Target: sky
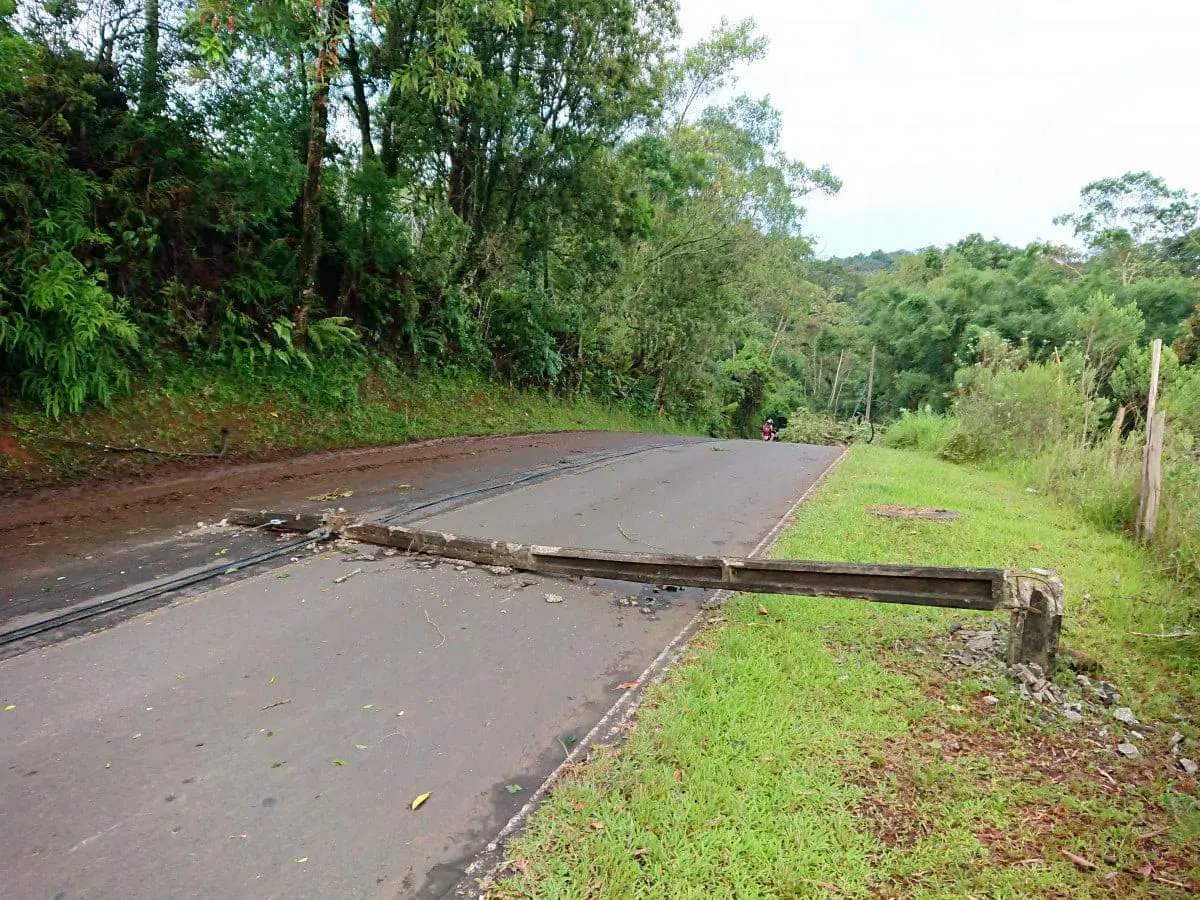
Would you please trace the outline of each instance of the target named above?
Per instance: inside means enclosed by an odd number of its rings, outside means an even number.
[[[1035,240],[1071,241],[1070,230],[1052,225],[1053,216],[1076,209],[1080,187],[1096,179],[1149,169],[1173,187],[1200,192],[1200,4],[1193,0],[1086,0],[739,0],[679,0],[683,43],[701,40],[719,20],[752,17],[771,42],[768,57],[746,68],[736,92],[770,97],[783,116],[783,149],[810,165],[828,164],[845,183],[838,196],[807,198],[807,228],[819,256],[947,245],[974,231],[1020,245]]]

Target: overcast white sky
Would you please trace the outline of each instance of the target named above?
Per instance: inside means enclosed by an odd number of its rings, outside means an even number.
[[[1171,185],[1200,192],[1200,3],[1195,0],[992,0],[680,0],[684,43],[698,41],[724,16],[734,20],[752,16],[771,41],[769,56],[746,71],[739,89],[756,96],[768,94],[783,114],[785,150],[809,164],[828,163],[845,184],[834,198],[810,198],[808,228],[820,256],[948,244],[975,230],[1019,245],[1035,239],[1069,239],[1050,219],[1075,207],[1080,186],[1093,179],[1149,169]]]

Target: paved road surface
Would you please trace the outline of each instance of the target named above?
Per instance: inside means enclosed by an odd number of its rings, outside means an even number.
[[[661,594],[652,615],[617,604],[613,587],[490,574],[443,564],[428,570],[401,556],[351,563],[330,549],[123,621],[113,627],[0,662],[0,717],[0,898],[386,898],[439,896],[563,756],[563,741],[585,734],[619,695],[616,685],[637,675],[694,614],[701,593]],[[832,448],[691,441],[577,470],[434,516],[426,522],[468,533],[607,548],[742,553],[752,548],[837,454]],[[430,790],[433,796],[418,812],[409,810],[411,798]],[[338,585],[334,579],[358,567],[362,572]],[[545,603],[547,591],[563,596],[562,604]]]

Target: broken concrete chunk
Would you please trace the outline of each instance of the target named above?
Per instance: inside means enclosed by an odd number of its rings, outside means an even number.
[[[560,595],[549,593],[544,595],[546,603],[556,604],[564,602],[564,598]]]
[[[1092,687],[1093,692],[1107,705],[1111,705],[1119,701],[1121,696],[1115,685],[1105,679],[1094,683]]]
[[[486,571],[494,575],[500,576],[504,576],[512,574],[514,570],[511,567],[499,565],[490,565],[485,567]]]
[[[1136,726],[1140,723],[1129,707],[1119,707],[1114,709],[1112,715],[1114,719],[1130,727]]]

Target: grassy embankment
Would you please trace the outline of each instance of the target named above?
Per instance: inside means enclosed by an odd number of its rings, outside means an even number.
[[[364,379],[298,372],[291,375],[252,379],[223,373],[208,376],[196,371],[144,383],[106,408],[98,406],[55,422],[32,408],[8,410],[9,420],[50,440],[0,424],[0,481],[12,487],[45,483],[81,475],[126,474],[152,469],[174,459],[157,455],[103,453],[52,438],[67,438],[114,445],[139,445],[177,451],[210,452],[219,447],[222,426],[230,431],[230,460],[271,458],[310,451],[383,445],[438,437],[584,430],[607,430],[690,434],[689,428],[660,417],[634,415],[629,409],[583,397],[558,397],[542,391],[521,391],[474,377],[405,376],[374,374]]]
[[[804,509],[774,551],[780,557],[1055,569],[1068,587],[1065,645],[1093,657],[1146,726],[1139,759],[1123,760],[1113,749],[1127,734],[1098,703],[1084,703],[1084,723],[1072,726],[1059,709],[1022,701],[997,666],[968,670],[942,657],[953,646],[952,623],[984,629],[987,615],[829,600],[740,596],[722,614],[730,620],[703,632],[664,683],[653,688],[627,741],[569,772],[509,851],[505,880],[493,896],[553,898],[884,896],[963,897],[1181,895],[1200,885],[1200,813],[1196,782],[1177,769],[1168,747],[1175,730],[1186,735],[1185,755],[1197,756],[1200,645],[1182,640],[1149,640],[1127,632],[1172,629],[1194,613],[1196,600],[1152,571],[1140,550],[1018,483],[911,453],[857,446],[851,458]],[[952,523],[881,519],[867,512],[874,503],[948,507],[965,515]],[[1057,678],[1075,701],[1083,697],[1070,671]],[[1082,869],[1069,852],[1097,867]]]

